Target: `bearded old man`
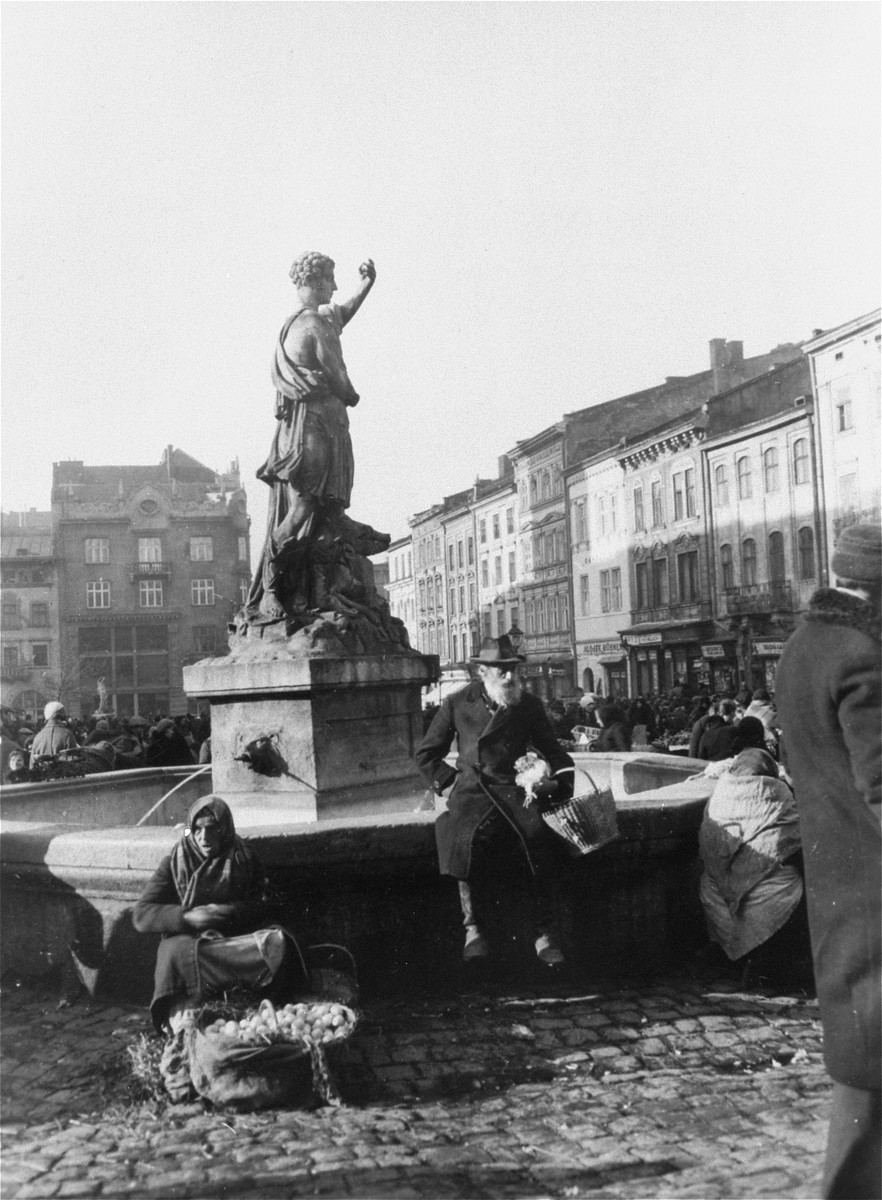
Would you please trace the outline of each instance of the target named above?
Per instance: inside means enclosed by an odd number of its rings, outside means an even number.
[[[831,561],[836,587],[820,589],[812,596],[805,620],[786,643],[776,678],[776,696],[785,762],[794,783],[804,848],[809,924],[823,1033],[825,1062],[834,1084],[822,1196],[830,1200],[863,1200],[882,1196],[882,946],[882,836],[879,829],[882,782],[882,525],[867,523],[846,527],[838,539]]]
[[[524,807],[524,792],[515,785],[515,763],[531,746],[548,761],[552,778],[543,791],[559,800],[573,796],[574,764],[558,744],[541,700],[526,692],[519,671],[524,658],[517,655],[508,636],[484,640],[480,653],[472,658],[478,678],[443,701],[415,755],[421,770],[438,796],[449,791],[447,811],[439,814],[435,827],[440,873],[457,879],[465,931],[464,960],[484,960],[491,950],[484,931],[487,911],[493,903],[496,879],[510,880],[519,871],[526,886],[531,913],[531,934],[539,960],[552,967],[564,962],[559,943],[556,882],[560,869],[560,842],[544,823],[536,804]],[[458,755],[455,768],[444,761],[456,736]]]

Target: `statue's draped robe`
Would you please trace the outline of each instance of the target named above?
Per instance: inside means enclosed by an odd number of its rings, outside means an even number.
[[[329,508],[339,512],[349,507],[354,473],[354,463],[346,404],[332,392],[324,373],[294,362],[286,352],[285,341],[294,322],[307,310],[302,308],[291,316],[280,332],[272,365],[272,376],[276,391],[277,426],[268,457],[256,475],[273,489],[269,507],[266,542],[245,608],[255,613],[267,591],[278,595],[281,575],[305,573],[305,552],[321,533],[320,521]],[[329,323],[339,338],[343,323],[339,306],[333,304],[320,307],[317,314]],[[295,590],[295,599],[306,603],[308,587]]]

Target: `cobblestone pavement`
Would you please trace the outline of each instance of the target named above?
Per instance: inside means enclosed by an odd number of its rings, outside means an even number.
[[[543,990],[483,988],[430,1000],[369,1004],[337,1073],[348,1102],[344,1107],[237,1114],[200,1105],[174,1106],[149,1099],[128,1068],[126,1048],[150,1028],[142,1010],[81,1002],[60,1008],[56,998],[20,987],[4,990],[2,998],[2,1200],[36,1197],[246,1197],[258,1200],[297,1196],[406,1198],[745,1197],[816,1197],[821,1166],[830,1088],[821,1060],[817,1003],[807,995],[735,990],[733,984],[678,978],[650,981],[636,990],[609,985],[589,990],[543,983]]]

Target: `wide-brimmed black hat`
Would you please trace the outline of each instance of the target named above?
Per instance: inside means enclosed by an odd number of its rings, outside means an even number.
[[[479,654],[471,656],[470,662],[497,667],[525,662],[526,658],[516,652],[510,639],[506,634],[497,639],[491,638],[485,638],[482,642]]]

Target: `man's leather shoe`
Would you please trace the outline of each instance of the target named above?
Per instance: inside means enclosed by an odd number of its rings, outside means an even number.
[[[469,961],[483,959],[489,955],[489,945],[477,925],[471,925],[466,928],[465,943],[463,953],[463,961]]]
[[[545,934],[536,939],[535,948],[537,956],[541,962],[548,966],[559,966],[563,964],[565,960],[563,953],[553,938]]]

